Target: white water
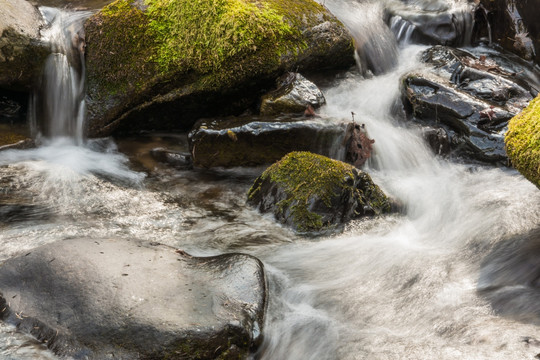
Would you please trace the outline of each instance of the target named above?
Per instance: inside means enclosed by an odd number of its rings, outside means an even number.
[[[42,134],[47,138],[66,138],[78,145],[82,145],[84,136],[85,102],[84,98],[85,86],[84,46],[84,42],[81,38],[83,20],[89,16],[90,12],[70,12],[48,7],[40,7],[41,12],[48,25],[42,32],[42,39],[51,44],[52,53],[47,59],[43,72],[42,83],[37,92],[32,96],[29,110],[33,129],[34,136],[39,138]]]
[[[374,223],[367,220],[354,222],[344,234],[317,242],[299,243],[281,247],[263,255],[272,276],[272,290],[282,295],[272,299],[266,331],[268,336],[259,356],[263,359],[531,359],[540,349],[528,346],[521,338],[540,335],[538,328],[495,316],[490,306],[476,291],[480,262],[493,245],[513,234],[519,234],[537,226],[540,218],[540,194],[536,188],[513,171],[453,164],[434,157],[416,131],[407,129],[396,121],[389,112],[398,94],[399,77],[408,71],[421,67],[416,56],[422,48],[410,46],[401,51],[398,67],[388,74],[366,80],[353,74],[325,93],[328,105],[322,110],[330,116],[345,118],[354,110],[358,122],[365,123],[370,136],[376,140],[374,157],[368,170],[382,187],[405,206],[405,214],[378,220]]]
[[[42,244],[72,236],[94,238],[113,236],[162,242],[200,255],[237,251],[248,252],[264,260],[269,279],[270,300],[265,327],[265,341],[255,358],[277,360],[318,359],[533,359],[540,349],[521,340],[526,337],[540,338],[539,327],[496,315],[491,306],[477,291],[481,263],[492,248],[512,235],[537,227],[540,216],[540,191],[514,171],[456,164],[434,157],[417,132],[398,121],[391,113],[399,93],[399,78],[407,72],[421,67],[416,55],[424,48],[405,44],[399,49],[396,40],[384,36],[379,49],[371,54],[372,59],[394,53],[396,57],[383,67],[385,74],[366,79],[358,72],[352,72],[324,91],[328,104],[322,111],[334,118],[350,119],[350,112],[354,111],[358,122],[365,123],[370,136],[376,140],[374,154],[367,169],[386,192],[404,205],[404,213],[379,218],[353,221],[343,234],[321,239],[301,239],[245,206],[245,194],[256,172],[205,173],[167,169],[153,163],[145,165],[149,177],[129,169],[127,158],[109,141],[90,142],[85,146],[77,146],[62,133],[45,141],[45,146],[34,150],[0,152],[0,178],[3,192],[36,205],[36,220],[0,224],[0,258],[5,259]],[[0,330],[0,355],[15,360],[54,358],[50,353],[4,324]],[[375,2],[368,5],[374,11],[364,18],[365,6],[326,4],[350,20],[348,26],[358,23],[376,33],[376,25],[361,23],[382,11]],[[138,159],[149,149],[138,149],[131,156]],[[386,26],[377,19],[377,26]]]

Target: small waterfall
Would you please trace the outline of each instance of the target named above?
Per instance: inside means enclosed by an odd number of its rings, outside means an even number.
[[[398,55],[398,48],[395,36],[383,20],[384,2],[371,1],[357,2],[345,2],[337,0],[327,0],[323,3],[332,13],[342,21],[349,30],[355,41],[357,63],[360,70],[364,75],[372,73],[376,75],[386,73],[396,66]]]
[[[397,15],[392,17],[390,21],[390,27],[396,38],[400,44],[406,44],[410,43],[411,37],[416,27],[408,21],[403,19],[401,16]]]
[[[44,137],[48,139],[67,138],[79,145],[83,142],[85,111],[85,82],[84,50],[83,21],[91,14],[87,12],[71,12],[49,7],[41,7],[40,10],[48,25],[42,32],[43,39],[51,44],[52,52],[45,64],[41,81],[38,88],[31,97],[30,102],[29,116],[33,134],[37,138]]]

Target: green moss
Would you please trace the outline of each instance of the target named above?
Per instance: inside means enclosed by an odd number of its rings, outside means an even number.
[[[95,83],[110,94],[121,93],[133,88],[142,88],[145,84],[143,80],[152,77],[155,72],[156,66],[151,57],[157,44],[153,35],[149,30],[149,19],[143,11],[131,5],[131,1],[125,0],[117,0],[89,19],[86,28],[86,37],[89,44],[86,60],[89,74],[93,74],[97,79],[89,79],[91,83]]]
[[[292,29],[272,7],[270,2],[235,0],[147,0],[150,28],[158,43],[157,53],[154,58],[163,70],[168,70],[172,67],[185,67],[192,68],[201,73],[205,73],[220,70],[227,60],[236,56],[243,57],[264,48],[285,49],[290,37],[293,33]]]
[[[259,181],[249,190],[248,198],[253,197],[255,193],[259,191],[260,184],[267,178],[283,187],[288,195],[286,199],[277,204],[280,212],[290,209],[293,222],[299,231],[319,231],[325,226],[320,215],[313,212],[308,209],[311,197],[316,197],[322,200],[326,206],[331,207],[332,198],[345,189],[351,192],[356,191],[347,181],[354,178],[353,166],[345,163],[307,152],[293,152],[288,154],[279,161],[270,166],[261,176]]]
[[[505,138],[506,148],[507,153],[514,167],[524,175],[530,181],[540,188],[540,96],[534,100],[519,114],[510,120]]]
[[[117,0],[92,17],[87,24],[87,37],[89,45],[87,56],[89,74],[93,74],[100,79],[91,79],[112,94],[151,84],[143,84],[143,79],[152,79],[166,82],[193,72],[201,75],[193,86],[197,89],[218,89],[223,86],[235,86],[235,80],[277,72],[284,58],[295,58],[307,45],[303,40],[301,30],[318,21],[325,8],[310,0],[207,0],[144,0],[148,8],[144,11],[135,6],[131,0]]]

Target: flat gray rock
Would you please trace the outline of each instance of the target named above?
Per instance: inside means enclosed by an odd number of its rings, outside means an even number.
[[[259,343],[266,302],[266,282],[262,263],[256,258],[242,254],[229,254],[204,258],[197,258],[163,245],[154,245],[119,239],[67,239],[37,248],[25,255],[6,261],[0,268],[0,317],[43,342],[58,355],[71,356],[77,359],[152,359],[156,358],[185,359],[242,358]]]

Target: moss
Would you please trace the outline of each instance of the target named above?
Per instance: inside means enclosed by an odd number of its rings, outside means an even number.
[[[506,150],[509,157],[514,167],[524,175],[530,181],[540,188],[540,96],[534,100],[519,114],[510,120],[505,138]]]
[[[293,152],[288,154],[279,161],[270,166],[261,176],[259,181],[249,190],[248,198],[252,198],[260,189],[260,184],[267,178],[283,187],[288,197],[278,203],[278,212],[284,213],[289,208],[293,223],[300,231],[320,231],[325,225],[322,221],[322,216],[309,210],[310,200],[315,197],[321,199],[327,207],[332,207],[332,198],[345,189],[350,192],[357,191],[347,182],[354,178],[353,166],[345,163],[307,152]]]
[[[146,14],[127,0],[117,0],[89,19],[86,28],[86,37],[89,44],[86,59],[89,74],[93,74],[94,78],[89,78],[90,82],[98,85],[109,94],[123,93],[133,88],[140,88],[145,85],[144,79],[152,78],[157,65],[150,59],[156,46],[156,41],[149,29],[149,20]]]
[[[217,89],[223,86],[235,86],[235,79],[277,72],[283,57],[296,58],[299,52],[307,47],[300,30],[316,22],[324,11],[322,6],[310,0],[201,0],[146,0],[147,10],[143,11],[134,5],[131,0],[117,0],[92,17],[87,24],[87,38],[90,45],[87,60],[90,74],[95,74],[99,79],[92,79],[111,93],[120,93],[130,88],[144,86],[142,79],[156,78],[156,69],[160,74],[160,81],[164,82],[190,72],[194,72],[203,75],[194,86],[195,89]]]
[[[271,6],[271,2],[266,2],[238,0],[147,0],[150,29],[159,43],[155,59],[163,69],[167,70],[172,67],[188,67],[202,73],[220,70],[226,60],[236,56],[243,57],[264,47],[277,48],[284,48],[293,32],[291,28]]]
[[[0,134],[0,146],[9,145],[14,144],[20,141],[22,141],[28,138],[28,137],[17,133],[7,132],[3,132],[1,133]]]

